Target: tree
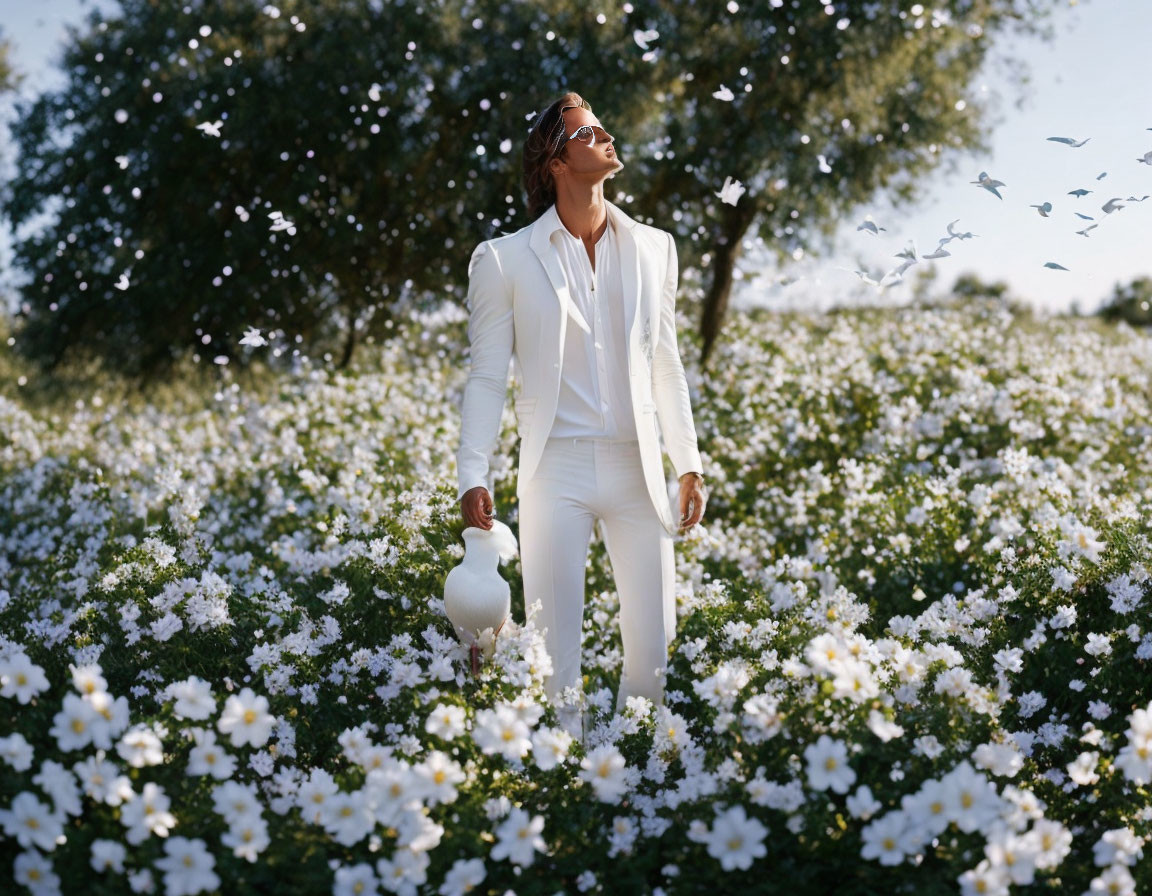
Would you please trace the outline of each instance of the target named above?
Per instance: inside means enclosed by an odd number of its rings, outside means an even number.
[[[1102,318],[1113,322],[1124,321],[1134,326],[1152,326],[1152,277],[1141,276],[1124,285],[1117,283],[1114,287],[1113,292],[1097,312]]]
[[[743,237],[753,226],[782,260],[821,237],[827,242],[843,215],[884,188],[897,204],[914,199],[918,181],[944,158],[949,147],[987,148],[982,126],[987,104],[967,88],[986,57],[993,34],[1014,23],[1020,31],[1040,31],[1045,0],[949,0],[925,6],[900,0],[841,0],[825,3],[772,0],[679,3],[635,2],[635,21],[659,33],[657,58],[666,123],[638,190],[638,203],[663,222],[675,220],[694,258],[712,271],[701,314],[702,361],[706,362],[721,329]],[[732,206],[714,195],[729,176],[748,190]],[[713,96],[724,87],[732,93],[730,101]]]

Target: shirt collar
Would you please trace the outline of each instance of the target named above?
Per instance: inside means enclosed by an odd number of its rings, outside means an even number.
[[[543,221],[549,240],[558,232],[579,243],[580,239],[566,229],[559,216],[554,203],[545,214]],[[608,241],[610,232],[614,235],[615,227],[613,217],[610,212],[607,217],[608,225],[597,244]]]

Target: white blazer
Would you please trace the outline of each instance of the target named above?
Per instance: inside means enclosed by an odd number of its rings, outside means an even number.
[[[520,437],[518,488],[533,477],[554,421],[558,400],[564,341],[569,317],[578,313],[572,303],[560,259],[540,219],[514,233],[482,242],[471,256],[467,299],[471,365],[461,408],[461,438],[457,454],[458,500],[471,488],[482,485],[492,491],[490,460],[497,442],[506,394],[510,360],[520,368],[521,395],[513,403]],[[669,501],[660,443],[662,436],[677,476],[693,471],[703,472],[686,379],[677,344],[675,324],[675,296],[678,279],[677,253],[671,234],[633,220],[611,202],[604,201],[619,241],[629,376],[642,465],[649,494],[667,532],[679,533],[678,519]]]

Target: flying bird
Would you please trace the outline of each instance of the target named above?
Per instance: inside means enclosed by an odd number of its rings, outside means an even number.
[[[1029,207],[1037,208],[1041,217],[1049,217],[1049,214],[1052,210],[1052,203],[1047,201],[1042,204],[1033,204]]]
[[[969,182],[978,185],[1001,199],[1003,198],[996,188],[1002,186],[1006,186],[1003,182],[990,178],[987,172],[981,171],[977,180]]]
[[[936,250],[929,254],[921,255],[922,259],[936,259],[946,257],[950,257],[951,253],[939,246]]]
[[[1151,151],[1146,152],[1144,156],[1137,159],[1138,162],[1146,164],[1152,165],[1152,149]]]
[[[1087,220],[1091,221],[1096,219],[1092,216],[1088,216],[1078,212],[1075,213],[1075,215],[1083,220]]]
[[[1069,192],[1067,195],[1071,195],[1080,198],[1094,191],[1086,190],[1081,188]]]
[[[221,119],[214,122],[203,122],[195,126],[206,135],[213,137],[221,137],[220,128],[223,123]]]
[[[907,246],[902,250],[894,255],[893,257],[905,259],[909,264],[917,262],[917,254],[914,243],[913,241],[909,240]]]
[[[633,36],[635,42],[641,49],[650,50],[649,42],[659,38],[659,32],[655,30],[642,30],[636,29]]]
[[[1107,172],[1101,172],[1096,178],[1097,181],[1101,180],[1105,177],[1107,176]]]
[[[1118,203],[1122,202],[1120,197],[1114,197],[1106,202],[1101,208],[1106,214],[1110,214],[1117,210],[1126,207]]]
[[[869,215],[856,229],[858,232],[862,230],[877,235],[879,231],[886,231],[886,228],[878,226]]]
[[[1133,196],[1128,197],[1126,201],[1133,202],[1141,202],[1151,197],[1147,194],[1142,197],[1138,199]]]
[[[1045,262],[1044,267],[1050,269],[1067,271],[1070,270],[1057,263],[1049,261],[1051,262]]]
[[[1090,230],[1094,229],[1100,225],[1096,224],[1093,224],[1088,226],[1082,230],[1076,231],[1077,234],[1087,237]]]
[[[728,175],[720,191],[714,193],[723,202],[735,206],[739,199],[746,189],[739,180],[734,180]]]
[[[1083,140],[1077,141],[1073,138],[1063,137],[1049,137],[1047,140],[1064,144],[1074,148],[1082,146],[1088,142],[1091,138],[1086,138]]]
[[[947,225],[947,231],[952,238],[958,238],[962,240],[970,239],[977,235],[970,232],[965,232],[961,233],[954,231],[953,226],[961,219],[955,219]]]

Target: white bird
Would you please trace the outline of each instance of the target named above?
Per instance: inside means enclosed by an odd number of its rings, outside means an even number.
[[[223,123],[220,119],[213,122],[203,122],[195,126],[206,135],[213,137],[221,137],[220,127]]]
[[[642,30],[636,29],[633,35],[635,43],[642,49],[649,50],[649,42],[659,38],[659,32],[653,29],[647,30]]]
[[[1088,216],[1078,212],[1073,213],[1078,217],[1084,220],[1088,220],[1091,221],[1096,219],[1092,216]]]
[[[1084,140],[1076,141],[1075,139],[1066,137],[1049,137],[1048,140],[1065,144],[1071,147],[1080,147],[1087,143],[1092,138],[1085,138]]]
[[[720,191],[713,193],[726,203],[735,206],[739,199],[746,189],[739,180],[732,180],[731,176],[727,176],[723,185]]]
[[[1097,181],[1101,180],[1105,177],[1107,176],[1107,172],[1101,172],[1096,178]]]
[[[839,267],[838,265],[838,269],[853,273],[859,277],[863,282],[878,289],[879,289],[881,285],[880,282],[872,278],[864,271]]]
[[[114,285],[117,288],[123,291],[128,289],[130,284],[127,272],[121,274],[118,280]]]
[[[979,175],[978,179],[969,183],[978,185],[1001,199],[1003,198],[996,188],[1002,186],[1006,186],[1003,182],[991,178],[986,172],[982,171]]]
[[[243,336],[239,341],[239,344],[257,347],[267,345],[268,341],[261,334],[259,328],[254,328],[250,327],[246,331]]]
[[[734,93],[728,88],[725,85],[721,84],[720,88],[712,94],[713,97],[721,101],[730,102],[734,100]]]
[[[516,556],[519,547],[510,529],[499,520],[493,520],[491,530],[471,526],[464,529],[465,554],[459,565],[449,571],[444,584],[444,603],[445,611],[459,638],[470,650],[473,674],[479,673],[480,641],[485,632],[491,631],[494,638],[510,614],[510,588],[498,571],[499,562]]]
[[[1114,197],[1106,202],[1101,208],[1106,214],[1110,214],[1117,210],[1126,207],[1120,204],[1121,200],[1121,197]]]
[[[1050,268],[1050,269],[1067,271],[1070,270],[1057,263],[1053,262],[1046,262],[1044,265],[1045,268]]]
[[[953,227],[960,219],[955,219],[947,225],[947,231],[952,238],[957,238],[964,240],[979,236],[969,232],[965,232],[961,233],[954,230]]]
[[[921,255],[922,259],[937,259],[939,258],[950,257],[951,253],[939,246],[936,250],[929,254]]]
[[[1039,213],[1042,217],[1048,217],[1052,209],[1052,203],[1047,201],[1042,204],[1032,204],[1029,206],[1038,209]]]
[[[915,263],[917,259],[917,254],[914,243],[913,241],[909,240],[907,246],[902,250],[894,255],[894,257],[905,259],[910,263]]]
[[[866,216],[866,219],[856,229],[858,232],[862,230],[877,235],[879,231],[886,231],[886,228],[878,226],[871,218],[871,216]]]
[[[1128,197],[1126,201],[1131,202],[1141,202],[1151,197],[1146,193],[1144,196],[1138,199],[1133,196]]]
[[[1080,198],[1094,191],[1086,190],[1081,188],[1071,191],[1069,191],[1067,195],[1071,195]]]
[[[1088,226],[1082,230],[1076,231],[1077,234],[1087,237],[1090,230],[1094,229],[1100,225],[1096,224],[1093,224]]]
[[[1141,163],[1152,165],[1152,149],[1151,151],[1146,152],[1144,156],[1137,159],[1138,162]]]

